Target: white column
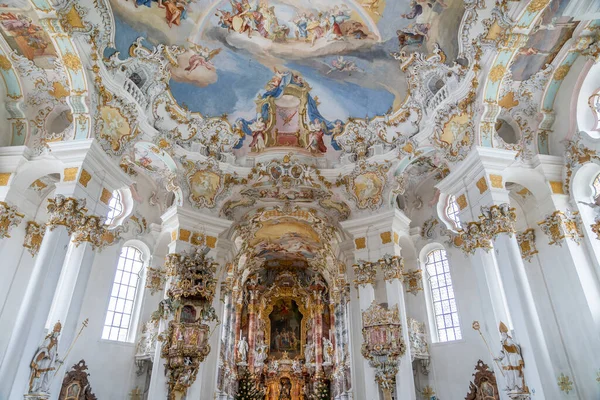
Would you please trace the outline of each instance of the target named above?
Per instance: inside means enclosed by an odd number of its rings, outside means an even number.
[[[58,226],[53,230],[47,229],[31,275],[7,350],[6,354],[0,367],[0,399],[20,399],[26,391],[28,383],[31,358],[44,335],[47,318],[58,282],[69,242],[69,235],[65,226]]]
[[[554,398],[559,396],[556,380],[553,373],[552,364],[535,305],[531,288],[528,280],[518,244],[515,236],[502,233],[493,241],[499,268],[499,272],[504,286],[507,301],[515,331],[515,340],[522,346],[522,355],[526,364],[524,369],[525,381],[528,387],[535,390],[536,395],[545,398]]]
[[[62,353],[60,357],[65,357],[65,353],[70,346],[81,326],[80,314],[89,278],[94,260],[95,254],[91,244],[87,242],[77,245],[71,240],[69,251],[65,262],[48,321],[51,322],[60,320],[62,324],[62,330],[59,339],[59,349]],[[58,399],[64,376],[72,364],[71,357],[62,359],[64,363],[53,381],[51,391],[51,399]]]
[[[25,231],[27,224],[24,217],[23,220],[18,226],[13,227],[10,231],[10,237],[0,239],[0,253],[2,257],[2,279],[0,279],[0,314],[1,316],[6,302],[19,265],[23,256],[30,256],[28,252],[24,254],[25,248],[23,247],[23,243],[25,235]]]
[[[406,348],[406,352],[400,359],[399,370],[396,379],[396,398],[404,400],[416,400],[416,395],[412,365],[409,335],[409,329],[406,312],[405,295],[402,284],[398,278],[385,282],[388,304],[388,308],[391,309],[397,305],[400,312],[400,318],[402,326],[402,335]]]

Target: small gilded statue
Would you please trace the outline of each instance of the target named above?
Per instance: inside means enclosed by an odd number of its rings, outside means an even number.
[[[29,383],[29,394],[49,393],[51,380],[53,372],[57,363],[63,363],[58,358],[58,338],[61,332],[61,323],[57,322],[54,326],[53,330],[46,336],[43,342],[38,348],[30,364],[31,372]]]

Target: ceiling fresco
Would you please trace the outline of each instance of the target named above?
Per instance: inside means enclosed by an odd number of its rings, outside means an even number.
[[[540,22],[535,31],[528,39],[527,43],[520,50],[511,68],[514,80],[519,81],[523,81],[528,79],[546,65],[551,63],[565,43],[571,38],[578,22],[573,22],[571,17],[563,16],[563,13],[570,0],[554,0],[544,12]]]
[[[240,121],[247,121],[246,126],[266,116],[258,103],[265,99],[273,98],[289,105],[291,98],[281,99],[283,95],[274,91],[278,86],[283,90],[288,85],[298,85],[310,91],[309,113],[299,119],[288,114],[283,119],[292,118],[291,124],[322,123],[326,135],[331,135],[337,121],[345,122],[349,117],[362,118],[383,115],[401,105],[407,95],[407,84],[397,62],[389,53],[401,50],[430,52],[437,42],[452,61],[458,53],[456,38],[464,9],[461,0],[444,0],[394,1],[376,0],[350,1],[330,0],[214,1],[190,1],[110,0],[116,23],[116,47],[123,57],[129,53],[129,48],[138,37],[143,36],[147,47],[162,44],[183,46],[188,50],[177,59],[177,65],[171,68],[170,90],[180,104],[205,116],[226,115],[232,125]]]

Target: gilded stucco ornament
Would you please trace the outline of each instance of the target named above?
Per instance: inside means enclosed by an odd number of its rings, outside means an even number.
[[[409,340],[411,352],[411,361],[419,360],[423,374],[428,375],[429,373],[430,356],[425,322],[419,322],[418,320],[409,317],[407,320],[409,331]]]
[[[515,209],[511,208],[509,204],[504,203],[499,205],[493,205],[489,207],[481,207],[482,216],[479,217],[482,228],[488,235],[491,239],[495,239],[498,234],[506,233],[510,236],[515,232],[516,214]]]
[[[373,301],[370,307],[362,313],[362,327],[363,343],[361,349],[361,354],[369,361],[369,365],[375,369],[376,373],[375,378],[384,394],[384,399],[388,400],[392,398],[391,394],[395,385],[395,377],[398,372],[399,360],[406,351],[406,346],[402,337],[402,329],[399,310],[397,305],[392,309],[385,308]]]
[[[354,170],[349,174],[345,176],[340,176],[336,182],[337,186],[345,186],[347,192],[353,199],[359,209],[369,209],[373,210],[379,208],[383,202],[383,192],[385,189],[387,181],[387,175],[392,163],[386,162],[380,164],[376,163],[369,163],[364,160],[359,160],[356,164]]]
[[[515,209],[505,203],[498,205],[493,205],[488,207],[484,206],[481,207],[481,214],[478,221],[473,221],[466,224],[463,229],[459,230],[458,235],[460,242],[460,246],[465,253],[474,254],[477,248],[481,248],[488,252],[492,247],[492,241],[500,234],[505,233],[511,236],[515,231],[516,216]]]
[[[491,240],[479,222],[468,222],[464,228],[460,230],[458,235],[460,239],[460,246],[463,251],[468,254],[474,254],[478,248],[488,251],[492,248]]]
[[[187,252],[167,254],[165,265],[166,274],[171,279],[164,305],[163,310],[159,310],[157,317],[161,318],[166,314],[167,319],[172,315],[174,319],[169,322],[167,331],[160,334],[163,341],[161,355],[165,360],[166,373],[169,390],[168,399],[173,400],[179,399],[186,394],[187,390],[194,382],[197,376],[199,365],[212,350],[209,344],[210,330],[209,322],[219,322],[212,304],[216,289],[216,265],[212,258],[205,256],[210,249],[206,247],[197,247]]]
[[[172,277],[171,287],[168,292],[170,297],[174,299],[179,299],[182,297],[199,296],[205,299],[213,299],[216,288],[216,280],[214,276],[216,272],[216,264],[212,258],[206,256],[210,248],[204,248],[202,249],[198,248],[193,251],[178,253],[172,253],[167,255],[165,263],[166,273],[168,277]]]
[[[385,256],[381,259],[377,261],[383,273],[384,281],[391,281],[395,279],[402,280],[403,275],[404,271],[404,261],[402,257],[398,256],[384,255]]]
[[[409,270],[403,274],[403,281],[406,288],[406,292],[414,295],[415,296],[421,291],[423,290],[423,285],[422,280],[423,274],[421,269],[414,270]]]
[[[390,147],[387,139],[389,135],[388,131],[392,129],[394,125],[389,122],[387,119],[368,120],[358,119],[350,119],[346,124],[342,133],[333,138],[342,148],[344,152],[350,156],[353,160],[366,158],[370,156],[370,150],[373,145],[380,144],[386,148]]]
[[[352,266],[353,268],[355,277],[354,282],[355,287],[357,290],[359,286],[373,285],[375,283],[376,275],[376,266],[377,264],[362,260],[360,260]]]
[[[538,251],[535,245],[535,235],[534,230],[530,228],[522,232],[517,233],[516,237],[521,251],[522,258],[526,261],[531,262],[534,255],[538,253]]]
[[[543,232],[548,236],[550,245],[557,245],[561,246],[568,238],[579,245],[584,235],[580,227],[581,219],[578,212],[562,211],[557,210],[551,214],[547,215],[545,219],[538,224]]]
[[[163,290],[165,286],[166,280],[166,275],[165,271],[156,268],[148,267],[147,270],[146,288],[150,289],[151,294],[153,295]]]
[[[192,205],[198,208],[212,208],[216,206],[217,197],[233,184],[236,181],[229,175],[225,175],[219,168],[218,162],[210,157],[204,162],[194,162],[187,160],[185,156],[181,158],[181,162],[185,170],[185,178],[189,193],[188,198]]]
[[[85,209],[86,199],[78,199],[61,195],[57,195],[54,199],[48,199],[48,203],[47,210],[49,215],[47,225],[52,232],[57,226],[64,226],[67,230],[69,234],[73,233],[75,228],[78,227],[81,220],[87,210]]]
[[[39,224],[33,221],[29,221],[26,228],[26,232],[24,240],[23,247],[27,248],[30,254],[34,257],[38,253],[44,236],[46,227],[42,224]]]
[[[24,215],[18,212],[17,208],[6,203],[0,201],[0,238],[10,238],[9,231],[14,227],[19,225],[23,219]]]
[[[569,194],[570,188],[571,180],[576,169],[582,165],[593,161],[596,162],[600,161],[600,157],[596,150],[587,147],[581,143],[581,136],[577,133],[573,139],[566,141],[565,163],[566,169],[566,178],[564,183],[565,191]]]
[[[104,218],[92,215],[88,215],[80,218],[73,230],[73,242],[78,246],[85,242],[90,243],[93,250],[102,250],[107,246],[114,244],[119,239],[123,229],[121,226],[111,230],[107,229],[109,227],[104,224]]]

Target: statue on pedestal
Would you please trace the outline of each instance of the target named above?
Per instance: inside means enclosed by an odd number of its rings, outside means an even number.
[[[58,338],[61,332],[62,325],[58,321],[52,330],[45,338],[43,342],[38,348],[30,364],[31,372],[29,383],[29,389],[28,394],[48,394],[50,389],[50,385],[57,363],[63,363],[58,358]],[[45,398],[44,396],[39,398]]]
[[[247,360],[247,355],[249,347],[245,337],[243,336],[242,336],[239,341],[237,345],[238,354],[238,358],[240,362],[245,363]]]
[[[500,354],[495,360],[502,363],[502,367],[506,381],[508,394],[521,394],[530,393],[525,383],[523,370],[524,366],[524,362],[521,353],[521,348],[512,338],[508,333],[508,329],[505,324],[501,322],[499,328],[502,340],[502,349]]]
[[[327,338],[323,338],[323,356],[324,364],[332,364],[333,346],[332,342]]]

